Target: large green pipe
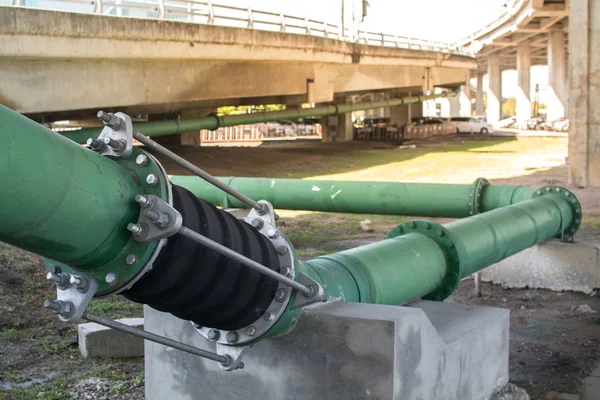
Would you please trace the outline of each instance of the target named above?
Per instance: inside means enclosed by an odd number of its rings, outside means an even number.
[[[85,148],[0,105],[0,133],[3,143],[0,147],[0,186],[3,190],[0,211],[0,240],[55,260],[75,265],[82,269],[92,268],[114,258],[131,236],[124,227],[137,217],[138,212],[134,206],[124,206],[127,201],[131,202],[139,190],[129,173],[111,160]]]
[[[106,287],[105,274],[119,270],[117,286],[124,284],[136,275],[138,269],[126,265],[125,258],[128,254],[134,254],[141,264],[148,259],[156,244],[146,245],[135,242],[126,228],[127,224],[138,219],[139,208],[134,200],[136,193],[153,193],[164,196],[166,186],[164,182],[152,187],[145,184],[145,174],[153,172],[158,174],[159,166],[152,160],[138,176],[132,169],[136,167],[135,156],[140,150],[134,149],[133,160],[114,161],[77,144],[31,120],[5,107],[0,104],[0,136],[2,140],[0,153],[0,240],[43,256],[74,270],[95,274],[99,283],[99,292],[110,292],[112,288]]]
[[[430,221],[408,221],[393,229],[385,240],[299,263],[299,269],[324,286],[329,299],[378,304],[400,305],[418,298],[442,300],[453,292],[462,278],[523,250],[553,237],[569,233],[579,217],[580,207],[571,193],[562,188],[551,187],[551,191],[542,191],[539,196],[529,200],[443,225]],[[285,315],[267,336],[284,333],[293,327],[299,310],[289,309]]]
[[[193,119],[159,121],[134,124],[134,128],[146,136],[156,136],[177,134],[192,131],[198,131],[203,129],[214,130],[223,127],[279,121],[322,116],[331,116],[361,110],[365,110],[414,104],[441,97],[454,96],[457,92],[443,92],[438,94],[404,97],[381,101],[364,102],[349,104],[325,105],[308,108],[292,108],[280,111],[270,111],[233,115],[209,116]],[[98,136],[101,128],[84,128],[80,130],[60,132],[66,137],[79,143],[84,143],[89,138]]]
[[[531,187],[499,185],[432,184],[424,183],[375,182],[365,182],[263,178],[219,177],[223,182],[254,199],[263,199],[272,203],[275,208],[282,209],[350,213],[462,218],[470,215],[495,209],[529,199],[536,190]],[[192,191],[196,196],[201,197],[218,206],[237,208],[244,208],[246,205],[212,185],[195,176],[170,176],[171,181]],[[474,208],[477,204],[477,194],[480,194],[480,206]]]

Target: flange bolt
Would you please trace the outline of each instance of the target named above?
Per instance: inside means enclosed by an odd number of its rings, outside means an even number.
[[[45,300],[43,304],[44,308],[46,308],[64,317],[68,317],[72,315],[75,309],[73,303],[69,301],[53,300]]]
[[[139,194],[135,196],[135,201],[139,204],[144,208],[149,207],[152,203],[152,202],[151,198],[141,194]]]
[[[264,225],[264,221],[260,218],[254,218],[251,222],[251,224],[255,229],[260,230]]]
[[[238,333],[233,331],[227,332],[226,339],[228,343],[236,343],[238,340]]]
[[[110,285],[114,285],[117,281],[117,275],[114,273],[108,273],[105,277],[105,281]]]
[[[96,139],[89,138],[86,142],[90,147],[93,151],[100,152],[106,145],[103,141]]]
[[[64,273],[60,273],[48,272],[46,276],[47,279],[55,283],[59,289],[63,290],[65,289],[69,286],[70,282],[69,283],[70,278],[69,274]]]
[[[149,162],[149,157],[143,154],[141,154],[136,157],[136,164],[142,167],[146,166]]]
[[[114,130],[119,130],[121,126],[122,120],[114,114],[105,112],[100,110],[97,114],[97,116],[104,124],[105,125]]]
[[[149,174],[146,178],[146,183],[151,186],[153,186],[157,184],[158,182],[158,177],[154,174]]]
[[[220,336],[220,331],[218,330],[213,329],[209,330],[207,334],[207,338],[212,341],[216,341],[218,340]]]
[[[127,225],[127,229],[133,234],[137,236],[141,235],[143,232],[143,228],[141,225],[132,223],[130,223]]]

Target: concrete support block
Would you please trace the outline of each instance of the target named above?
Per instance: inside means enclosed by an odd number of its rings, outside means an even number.
[[[530,97],[530,78],[531,56],[531,45],[527,43],[520,43],[517,48],[517,79],[518,83],[517,87],[516,104],[516,115],[517,121],[522,123],[530,119],[532,114],[532,105]]]
[[[368,398],[398,400],[418,399],[477,400],[489,399],[494,391],[508,382],[509,310],[421,301],[402,307],[336,302],[304,309],[295,328],[287,335],[262,341],[250,348],[244,358],[245,368],[231,372],[223,372],[215,362],[149,342],[146,347],[146,400],[166,399],[275,400],[341,399],[355,400]],[[193,329],[191,323],[145,307],[146,329],[215,352],[215,344],[206,340]]]
[[[488,57],[488,79],[489,81],[487,95],[487,106],[486,110],[487,122],[492,125],[498,123],[501,117],[501,104],[502,98],[501,87],[502,89],[501,80],[501,75],[500,60],[498,54],[493,54]]]
[[[554,240],[534,246],[508,258],[482,271],[482,280],[499,284],[511,288],[539,288],[560,291],[568,290],[581,292],[589,294],[596,288],[600,288],[600,245],[586,242],[566,243]]]
[[[138,337],[108,328],[95,323],[78,324],[78,334],[79,348],[83,358],[108,357],[117,358],[140,357],[144,355],[144,340]],[[123,318],[116,321],[137,328],[144,329],[144,318]]]

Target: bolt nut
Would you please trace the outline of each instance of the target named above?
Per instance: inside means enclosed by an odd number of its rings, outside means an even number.
[[[44,308],[50,309],[52,311],[56,314],[58,314],[64,317],[70,317],[74,313],[75,309],[74,305],[71,301],[53,300],[45,300],[43,304]]]
[[[272,239],[276,238],[277,236],[277,230],[273,228],[270,228],[267,232],[268,237]]]
[[[110,285],[115,285],[113,284],[117,283],[117,275],[114,273],[108,273],[105,277],[105,281]]]
[[[218,330],[213,329],[209,330],[207,334],[207,338],[212,341],[216,341],[218,340],[220,336],[220,331]]]
[[[151,186],[153,186],[157,184],[159,180],[157,176],[154,174],[148,174],[146,178],[146,183]]]
[[[66,273],[62,273],[48,272],[46,276],[47,279],[55,283],[59,289],[64,290],[69,287],[70,283],[70,275]]]
[[[267,321],[269,321],[273,320],[273,316],[272,313],[268,312],[265,312],[263,316],[263,319]]]
[[[132,266],[130,265],[134,265],[137,262],[137,258],[135,254],[128,254],[126,258],[126,264]]]
[[[227,342],[230,343],[236,343],[238,340],[238,333],[234,331],[231,331],[227,333],[226,338]]]
[[[286,255],[288,252],[288,248],[285,246],[280,246],[279,248],[278,246],[277,253],[280,255]]]
[[[251,222],[251,224],[254,228],[258,230],[262,229],[264,225],[264,221],[260,218],[254,218]]]
[[[136,157],[136,164],[142,167],[146,166],[149,162],[149,158],[147,155],[141,154]]]
[[[111,113],[107,113],[103,111],[99,111],[97,114],[98,119],[100,119],[105,125],[114,130],[119,130],[121,126],[122,120],[118,117],[115,115]]]
[[[152,202],[151,198],[141,194],[139,194],[135,196],[135,199],[136,203],[141,204],[139,205],[145,208],[148,207],[152,204]]]
[[[285,298],[286,294],[286,291],[283,289],[278,289],[275,293],[275,298],[278,302],[282,302]]]
[[[257,331],[255,327],[253,326],[251,326],[246,329],[246,334],[249,336],[253,336],[255,335]]]
[[[127,229],[133,234],[137,236],[142,234],[143,232],[143,228],[142,226],[138,224],[131,223],[127,225]]]

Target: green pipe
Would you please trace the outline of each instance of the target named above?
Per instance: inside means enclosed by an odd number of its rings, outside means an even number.
[[[349,213],[418,216],[460,218],[502,207],[518,202],[530,199],[535,189],[521,186],[487,185],[481,187],[481,203],[478,209],[473,210],[473,198],[477,198],[476,185],[384,182],[365,182],[263,178],[220,177],[219,179],[241,192],[256,200],[268,200],[277,209]],[[245,208],[245,204],[198,177],[192,176],[169,176],[172,182],[188,189],[198,196],[218,206],[236,208]]]
[[[97,274],[101,292],[105,290],[105,274],[121,267],[125,272],[119,274],[119,283],[124,284],[135,275],[136,268],[126,268],[125,259],[128,253],[135,254],[142,262],[154,246],[142,245],[134,241],[126,228],[127,224],[137,220],[139,208],[134,200],[135,195],[145,190],[142,177],[133,178],[131,171],[126,164],[135,165],[135,156],[139,150],[135,149],[132,161],[117,162],[102,156],[69,140],[33,121],[5,107],[0,105],[0,136],[4,140],[0,150],[0,222],[0,240],[43,256],[70,269]],[[160,184],[161,190],[153,189],[158,194],[164,195],[165,184]],[[148,172],[157,171],[158,166],[148,165]]]
[[[419,298],[441,301],[453,292],[462,278],[480,270],[536,244],[556,236],[568,233],[581,213],[579,202],[572,203],[573,195],[564,188],[551,187],[550,191],[541,193],[532,199],[443,225],[430,221],[408,221],[393,229],[385,240],[299,263],[299,270],[323,285],[330,301],[336,300],[389,305],[400,305]],[[264,337],[285,333],[292,328],[300,311],[289,308],[286,314]]]
[[[209,116],[195,119],[175,120],[169,120],[134,124],[134,128],[146,136],[157,136],[177,134],[192,131],[198,131],[203,129],[214,130],[223,127],[279,121],[322,116],[331,116],[361,110],[365,110],[414,104],[433,99],[443,97],[454,96],[457,92],[444,92],[436,94],[398,98],[382,101],[363,102],[350,104],[325,105],[308,108],[294,108],[278,111],[257,112],[248,114]],[[83,128],[79,130],[61,132],[61,134],[78,143],[84,144],[89,137],[95,138],[99,135],[101,128]]]

